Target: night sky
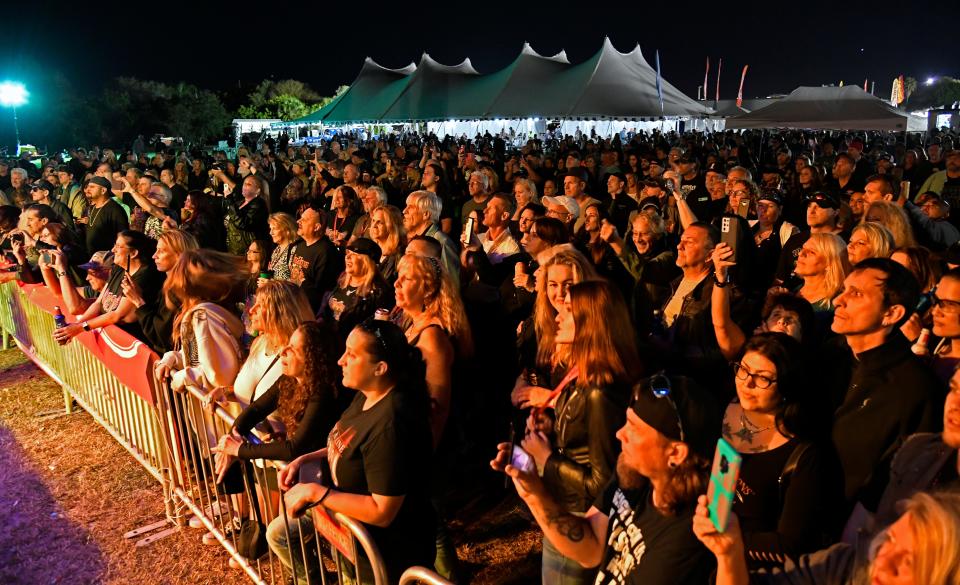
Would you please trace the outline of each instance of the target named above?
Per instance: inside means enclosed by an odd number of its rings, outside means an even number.
[[[735,98],[741,67],[750,64],[744,97],[790,92],[795,86],[838,83],[862,85],[864,78],[876,80],[877,95],[889,96],[892,79],[900,73],[922,79],[934,75],[960,76],[960,11],[950,2],[745,2],[723,2],[702,6],[695,3],[595,2],[543,4],[450,1],[446,3],[284,2],[231,3],[196,0],[187,4],[174,1],[109,3],[6,2],[0,30],[0,78],[28,79],[38,69],[61,72],[82,92],[96,92],[110,78],[121,75],[170,82],[182,80],[215,90],[252,86],[265,77],[302,79],[324,96],[353,81],[366,55],[389,67],[403,66],[427,51],[441,63],[454,64],[469,56],[478,72],[489,73],[509,64],[526,40],[542,55],[565,49],[572,63],[583,61],[600,48],[603,36],[608,35],[619,50],[626,52],[639,42],[649,63],[659,48],[664,77],[693,98],[703,79],[705,57],[711,56],[710,97],[714,94],[716,63],[722,56],[721,98]]]

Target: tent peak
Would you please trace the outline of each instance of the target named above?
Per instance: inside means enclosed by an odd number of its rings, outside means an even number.
[[[413,61],[404,67],[395,69],[382,66],[369,56],[364,59],[364,64],[361,70],[372,70],[372,69],[391,72],[404,75],[408,75],[416,70],[416,65]]]

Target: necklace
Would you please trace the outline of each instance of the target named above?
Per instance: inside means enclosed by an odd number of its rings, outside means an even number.
[[[92,228],[96,222],[96,220],[105,205],[104,206],[98,207],[94,206],[94,211],[90,219],[88,227]]]
[[[740,429],[733,434],[744,442],[751,443],[753,442],[753,437],[758,434],[764,432],[773,428],[773,425],[761,428],[755,424],[746,417],[745,412],[741,410],[740,417]]]

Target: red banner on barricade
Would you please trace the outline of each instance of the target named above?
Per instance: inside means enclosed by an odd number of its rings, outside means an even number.
[[[352,563],[356,564],[356,551],[354,537],[348,528],[333,519],[321,505],[312,510],[314,523],[317,532],[322,536]]]
[[[116,326],[109,326],[100,329],[82,333],[75,338],[73,343],[79,342],[115,376],[119,382],[132,390],[150,405],[155,403],[150,382],[150,378],[157,356],[147,345]],[[21,284],[22,290],[31,302],[52,315],[55,307],[63,301],[43,285],[31,285]],[[68,323],[77,321],[73,316],[67,315]]]

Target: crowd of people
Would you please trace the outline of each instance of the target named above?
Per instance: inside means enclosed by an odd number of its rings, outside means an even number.
[[[47,285],[73,317],[53,334],[61,345],[90,330],[116,324],[159,353],[156,376],[176,391],[192,386],[237,416],[230,434],[207,437],[222,481],[233,467],[260,458],[290,462],[275,480],[289,514],[268,526],[269,547],[300,577],[319,575],[317,558],[299,558],[291,534],[313,534],[308,508],[321,505],[368,526],[394,582],[409,565],[425,565],[456,581],[463,578],[447,525],[451,505],[499,471],[507,474],[543,532],[542,583],[722,583],[851,583],[958,584],[960,572],[960,246],[960,136],[805,132],[641,133],[612,136],[541,137],[516,146],[497,136],[457,137],[408,134],[368,138],[344,133],[314,147],[290,145],[286,136],[240,147],[235,158],[218,151],[160,152],[153,156],[93,148],[41,160],[0,161],[0,244],[10,266],[0,280]],[[705,495],[715,447],[722,437],[743,456],[730,525],[721,534],[709,519]],[[271,440],[255,446],[243,439],[256,428]]]

